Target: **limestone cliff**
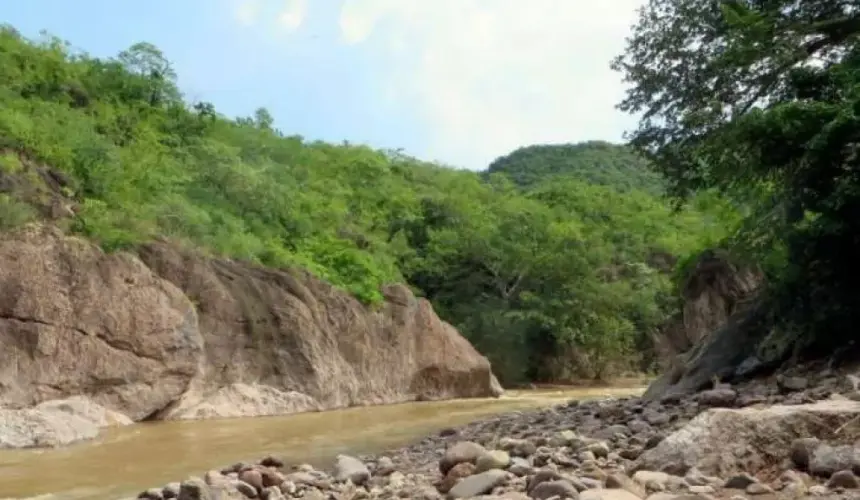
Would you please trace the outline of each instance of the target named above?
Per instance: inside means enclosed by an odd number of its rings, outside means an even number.
[[[300,271],[280,271],[224,260],[209,259],[159,243],[141,249],[140,258],[127,253],[106,254],[92,244],[45,226],[32,226],[0,238],[0,406],[10,409],[29,407],[45,401],[81,395],[135,420],[158,418],[190,418],[270,414],[431,398],[497,396],[502,392],[487,362],[454,328],[438,318],[427,301],[415,298],[408,289],[397,284],[384,289],[386,301],[376,310],[366,307],[349,295]]]

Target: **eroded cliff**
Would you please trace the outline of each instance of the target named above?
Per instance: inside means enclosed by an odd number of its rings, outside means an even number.
[[[126,253],[107,254],[89,242],[68,236],[51,226],[32,226],[0,237],[0,405],[8,409],[29,407],[45,401],[81,395],[135,420],[259,415],[433,398],[496,396],[502,393],[488,362],[451,326],[438,318],[427,301],[416,298],[405,286],[393,285],[384,289],[386,300],[378,309],[367,308],[351,296],[301,271],[280,271],[224,260],[212,260],[161,242],[141,249],[139,257]]]
[[[7,407],[27,407],[49,400],[84,394],[106,407],[117,410],[135,420],[141,420],[183,395],[199,371],[203,343],[194,306],[177,287],[157,276],[135,257],[122,253],[108,255],[83,240],[66,237],[52,227],[31,227],[0,238],[0,401]]]
[[[716,329],[726,324],[731,316],[744,309],[756,295],[762,282],[762,274],[756,269],[734,263],[725,252],[717,250],[706,250],[700,254],[692,264],[679,288],[682,303],[680,314],[661,331],[654,339],[659,357],[666,362],[667,367],[671,366],[678,355],[689,352],[692,348],[703,341]]]
[[[665,371],[649,388],[645,394],[645,398],[655,398],[671,393],[684,393],[696,390],[714,379],[732,377],[740,366],[756,349],[761,337],[756,329],[760,322],[762,311],[756,299],[763,281],[762,273],[757,269],[739,264],[722,251],[706,250],[698,257],[691,267],[681,288],[683,304],[680,317],[666,328],[657,341],[662,357],[668,361]]]
[[[416,298],[403,284],[384,288],[385,301],[377,311],[367,308],[351,296],[301,271],[287,272],[229,261],[204,259],[166,244],[152,244],[140,250],[141,259],[154,271],[184,291],[197,307],[205,351],[203,373],[194,389],[165,414],[173,418],[183,418],[199,411],[214,411],[206,396],[210,394],[222,400],[248,389],[230,390],[231,384],[250,382],[294,393],[297,405],[324,408],[397,402],[407,400],[500,395],[501,390],[486,360],[450,325],[439,319],[428,301]]]

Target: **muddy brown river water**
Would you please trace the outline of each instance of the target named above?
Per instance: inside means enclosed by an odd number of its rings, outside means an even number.
[[[397,404],[277,417],[153,423],[139,424],[107,432],[99,439],[59,449],[21,450],[0,450],[0,499],[37,497],[41,500],[113,500],[134,495],[147,488],[182,479],[241,460],[253,460],[271,454],[285,457],[289,463],[308,463],[318,466],[328,466],[337,453],[374,453],[406,445],[443,428],[465,424],[493,414],[544,407],[574,399],[585,399],[642,393],[641,386],[632,384],[619,387],[518,391],[509,391],[500,399],[476,399]]]

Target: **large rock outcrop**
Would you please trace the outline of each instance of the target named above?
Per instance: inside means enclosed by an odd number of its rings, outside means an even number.
[[[167,244],[153,244],[141,249],[140,255],[153,271],[178,286],[196,303],[205,347],[205,370],[199,384],[176,405],[165,412],[165,418],[187,418],[201,411],[229,414],[229,405],[214,404],[214,399],[229,401],[238,393],[230,385],[238,382],[260,384],[293,394],[297,405],[311,409],[397,402],[408,400],[500,395],[501,391],[488,362],[450,325],[439,319],[428,301],[416,298],[403,284],[384,287],[385,302],[376,310],[366,307],[350,295],[301,271],[283,271],[229,261],[205,259]]]
[[[735,264],[723,251],[709,250],[701,254],[692,267],[681,290],[683,303],[681,317],[666,328],[656,342],[663,358],[669,360],[664,374],[648,387],[644,397],[651,399],[671,393],[688,393],[699,389],[716,378],[731,378],[737,369],[756,349],[762,337],[763,310],[755,300],[763,278],[757,269]]]
[[[181,252],[167,244],[155,244],[142,249],[141,258],[125,253],[107,254],[88,242],[65,235],[53,227],[35,226],[0,237],[0,408],[18,409],[82,394],[108,410],[120,412],[137,421],[145,419],[262,415],[429,398],[497,396],[502,392],[487,362],[454,328],[438,318],[427,301],[415,298],[406,287],[396,285],[385,288],[385,302],[375,310],[364,306],[351,296],[300,271],[281,271]]]
[[[798,438],[830,440],[840,433],[856,437],[860,415],[860,402],[838,399],[802,405],[776,405],[763,408],[711,409],[702,413],[639,457],[631,466],[632,470],[665,471],[682,476],[694,468],[705,474],[724,477],[740,473],[777,475],[780,465],[789,458],[793,445]]]
[[[198,373],[204,346],[194,307],[181,290],[154,274],[138,259],[125,253],[107,254],[83,240],[67,237],[52,227],[31,227],[0,239],[0,405],[13,408],[29,407],[48,400],[83,394],[105,407],[122,413],[135,420],[141,420],[180,397]]]
[[[762,282],[762,274],[756,269],[733,263],[724,252],[716,250],[707,250],[702,253],[693,264],[680,289],[682,301],[682,310],[679,318],[668,326],[656,340],[662,357],[669,358],[687,352],[705,339],[715,330],[729,322],[730,317],[743,309],[755,295]]]

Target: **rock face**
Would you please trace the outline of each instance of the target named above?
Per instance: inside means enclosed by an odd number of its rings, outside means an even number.
[[[440,320],[426,300],[416,298],[405,286],[395,285],[384,288],[385,302],[378,310],[371,310],[349,295],[303,272],[287,272],[228,261],[204,259],[165,244],[153,244],[141,250],[140,255],[151,269],[183,290],[196,305],[205,347],[204,377],[175,407],[165,411],[165,418],[183,418],[204,404],[217,413],[216,405],[207,403],[218,390],[231,384],[248,381],[295,394],[282,396],[310,409],[399,402],[407,400],[464,397],[496,396],[502,393],[488,362],[450,325]]]
[[[671,360],[663,375],[650,385],[643,397],[653,399],[672,394],[687,394],[699,390],[715,378],[730,379],[746,371],[751,373],[764,364],[750,355],[758,350],[761,341],[768,332],[763,325],[765,310],[755,299],[762,280],[761,274],[755,270],[734,265],[722,252],[706,251],[699,258],[690,273],[682,290],[684,303],[681,319],[668,327],[657,343],[664,357]]]
[[[762,282],[762,275],[758,270],[733,264],[724,253],[716,250],[707,250],[699,256],[687,276],[681,289],[683,304],[681,318],[667,329],[660,338],[661,355],[668,357],[687,352],[706,338],[716,329],[726,324],[731,316],[743,308],[746,302],[755,295]]]
[[[76,238],[69,238],[49,227],[32,227],[0,239],[0,400],[3,406],[14,408],[28,407],[49,400],[84,394],[100,405],[124,414],[135,420],[143,419],[181,396],[199,371],[203,343],[193,305],[178,288],[157,276],[135,257],[121,253],[108,255],[92,245]]]
[[[454,328],[438,318],[427,301],[416,299],[406,287],[396,285],[385,288],[386,301],[377,311],[364,306],[351,296],[304,273],[280,271],[182,253],[163,243],[143,248],[140,258],[125,253],[107,254],[88,242],[63,235],[57,228],[33,226],[0,238],[0,406],[12,409],[27,408],[45,401],[83,395],[105,408],[127,415],[132,419],[197,418],[279,414],[309,410],[434,398],[497,396],[502,392],[487,362]]]

